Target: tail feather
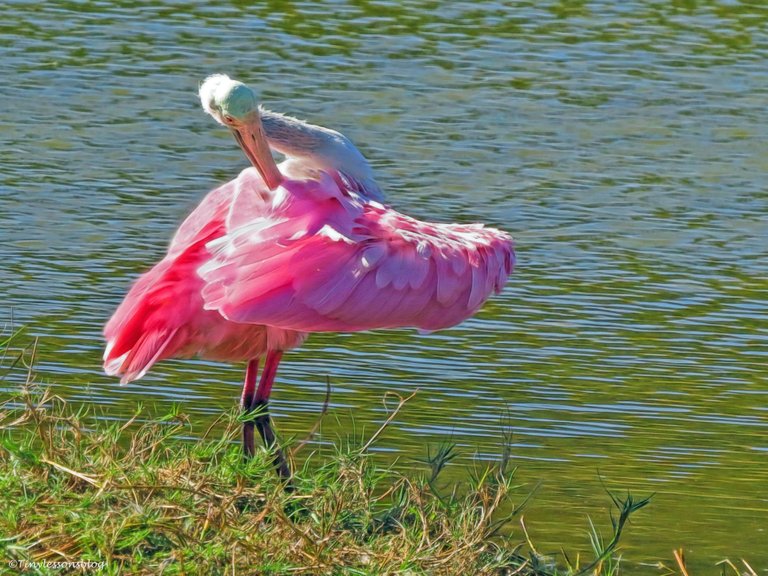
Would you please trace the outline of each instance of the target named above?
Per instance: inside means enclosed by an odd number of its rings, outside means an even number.
[[[104,369],[107,374],[121,377],[121,385],[140,378],[159,360],[173,355],[177,346],[173,343],[179,330],[190,322],[195,308],[195,276],[178,268],[192,265],[182,257],[177,259],[170,265],[164,261],[145,274],[132,288],[104,330],[107,345],[104,355]],[[179,280],[187,277],[186,283]],[[203,308],[200,301],[197,308]]]
[[[124,385],[133,380],[140,379],[160,357],[172,340],[179,328],[157,330],[143,334],[129,351],[116,358],[109,358],[105,360],[104,369],[108,375],[121,375],[120,385]]]
[[[187,335],[189,326],[195,324],[203,310],[200,292],[202,282],[195,271],[208,256],[205,246],[208,241],[221,235],[232,198],[239,188],[234,182],[211,191],[180,227],[165,258],[138,279],[105,327],[104,334],[107,344],[104,356],[104,371],[110,375],[121,376],[121,385],[142,377],[156,361],[175,355],[182,344],[181,334]]]

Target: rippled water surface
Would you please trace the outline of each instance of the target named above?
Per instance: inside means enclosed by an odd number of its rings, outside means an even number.
[[[332,417],[324,425],[324,438],[332,439],[350,425],[371,430],[384,419],[383,393],[420,390],[378,445],[408,466],[432,444],[451,438],[461,446],[464,463],[498,456],[505,421],[511,426],[522,494],[540,484],[525,520],[541,551],[587,551],[587,513],[607,531],[608,489],[656,494],[650,507],[637,515],[624,542],[627,573],[647,573],[675,547],[684,547],[691,567],[711,574],[722,557],[746,557],[760,573],[768,573],[768,255],[768,123],[768,3],[739,1],[603,2],[428,3],[405,2],[251,3],[5,2],[0,23],[0,151],[0,321],[28,324],[30,334],[40,335],[39,376],[70,400],[100,403],[108,413],[126,418],[141,400],[162,410],[181,401],[200,431],[237,400],[242,367],[187,361],[162,362],[146,379],[123,389],[100,372],[101,328],[134,278],[162,255],[173,230],[207,190],[235,176],[247,163],[228,134],[202,113],[196,100],[197,83],[208,73],[226,72],[256,86],[267,106],[343,131],[368,155],[393,205],[418,217],[447,221],[484,221],[512,232],[518,241],[519,268],[504,294],[491,301],[477,317],[454,329],[426,336],[409,331],[315,336],[284,360],[273,402],[279,427],[285,435],[305,435],[320,409],[326,374],[333,379]]]

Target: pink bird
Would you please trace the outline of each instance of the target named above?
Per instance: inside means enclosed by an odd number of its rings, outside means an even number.
[[[253,90],[221,74],[208,78],[199,91],[204,110],[229,129],[253,165],[230,182],[210,192],[179,228],[164,258],[136,282],[103,331],[107,342],[104,358],[105,373],[120,376],[122,384],[142,377],[155,363],[165,358],[194,356],[221,361],[248,361],[240,406],[250,415],[242,430],[245,456],[254,454],[254,424],[268,448],[274,450],[274,463],[281,478],[290,479],[290,470],[272,432],[267,405],[282,353],[303,343],[310,332],[351,331],[406,327],[430,331],[451,327],[474,315],[493,292],[500,293],[514,265],[513,241],[507,233],[478,224],[466,225],[423,222],[399,213],[386,204],[363,155],[340,133],[259,108]],[[270,146],[288,158],[278,166],[273,160]],[[262,356],[265,364],[257,386],[257,374]]]

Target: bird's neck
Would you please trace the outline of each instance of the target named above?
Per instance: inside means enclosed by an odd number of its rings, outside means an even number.
[[[350,140],[340,133],[330,129],[308,123],[295,118],[261,108],[260,111],[262,124],[270,147],[292,160],[298,160],[310,167],[322,170],[333,170],[340,171],[353,178],[362,182],[374,182],[372,171],[367,161]]]
[[[333,131],[278,113],[261,108],[260,112],[263,126],[271,147],[286,156],[295,157],[309,156],[323,151],[332,146],[333,142]]]

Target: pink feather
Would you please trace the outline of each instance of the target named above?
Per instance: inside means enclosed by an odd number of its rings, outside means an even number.
[[[302,344],[308,332],[349,331],[403,327],[433,330],[449,327],[469,318],[494,291],[500,292],[515,263],[512,239],[504,232],[485,227],[422,222],[359,195],[360,183],[333,171],[321,173],[318,180],[287,180],[275,190],[268,190],[255,169],[247,169],[231,182],[211,192],[180,226],[164,259],[138,280],[104,329],[107,345],[104,360],[106,372],[122,376],[123,383],[142,376],[156,362],[164,358],[195,356],[224,360],[244,360],[259,357],[271,349],[288,349]]]

